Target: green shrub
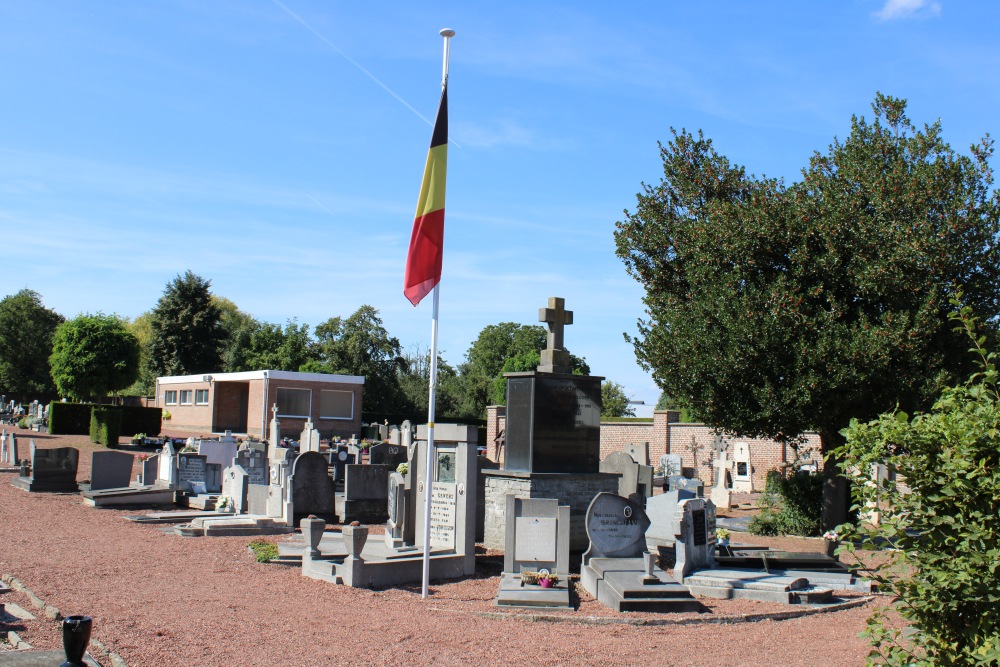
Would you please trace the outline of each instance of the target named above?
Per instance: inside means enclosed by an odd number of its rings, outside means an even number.
[[[84,435],[90,432],[91,413],[93,408],[91,404],[52,402],[49,406],[49,433],[65,435]]]
[[[757,503],[761,510],[751,521],[747,529],[751,534],[767,536],[787,535],[816,536],[820,534],[822,510],[822,495],[823,477],[816,475],[794,474],[785,479],[774,470],[768,474],[764,491]]]
[[[279,554],[277,545],[266,540],[255,540],[248,545],[249,548],[255,555],[257,562],[268,562],[278,558]]]
[[[899,411],[865,424],[853,420],[845,433],[847,443],[833,454],[842,457],[844,473],[862,482],[851,488],[857,510],[880,509],[880,523],[839,526],[840,535],[867,548],[892,547],[884,561],[875,565],[872,579],[895,600],[894,607],[910,627],[903,630],[880,610],[869,619],[865,634],[873,646],[868,664],[909,665],[1000,665],[1000,525],[1000,391],[994,353],[987,352],[972,313],[966,306],[953,316],[970,335],[983,368],[963,386],[945,389],[930,411],[910,417]],[[876,462],[894,466],[909,488],[900,490],[894,482],[867,483],[870,466]]]
[[[114,448],[118,446],[120,433],[121,411],[113,407],[104,408],[95,406],[92,410],[90,428],[90,440],[96,443],[103,444],[107,447]]]

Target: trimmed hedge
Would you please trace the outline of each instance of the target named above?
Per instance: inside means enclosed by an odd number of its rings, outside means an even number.
[[[52,401],[49,405],[49,433],[64,435],[87,435],[90,431],[91,413],[93,408],[91,404],[68,403]]]
[[[107,447],[114,448],[118,446],[121,433],[122,414],[119,408],[112,407],[94,407],[91,414],[90,431],[90,438],[92,442],[103,444]]]
[[[120,414],[119,434],[130,437],[140,433],[150,436],[158,436],[162,430],[162,409],[154,407],[112,406],[96,406],[91,404],[52,402],[49,408],[49,432],[53,434],[72,435],[83,435],[90,434],[93,440],[92,413],[96,410],[111,410]]]
[[[115,408],[121,411],[121,435],[131,437],[139,433],[149,436],[156,436],[160,434],[162,429],[162,409],[158,407],[151,407],[126,406]]]

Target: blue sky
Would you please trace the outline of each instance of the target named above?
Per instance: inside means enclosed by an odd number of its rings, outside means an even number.
[[[565,345],[634,398],[654,402],[659,392],[622,337],[643,314],[642,293],[614,254],[613,230],[644,182],[657,182],[662,172],[656,141],[668,141],[670,126],[704,131],[720,152],[754,173],[794,180],[812,152],[847,134],[852,114],[868,115],[876,90],[910,100],[909,115],[919,124],[942,118],[945,139],[962,152],[987,132],[1000,132],[999,3],[967,0],[845,0],[841,2],[510,2],[506,3],[282,0],[184,0],[24,2],[0,0],[0,219],[6,243],[0,266],[0,296],[28,287],[65,316],[101,311],[132,318],[153,307],[169,280],[188,269],[212,281],[213,290],[262,320],[283,323],[291,317],[311,326],[371,303],[407,349],[430,344],[430,298],[414,309],[402,295],[403,266],[440,86],[442,46],[439,28],[454,28],[449,87],[451,130],[440,346],[445,360],[457,365],[483,326],[504,321],[532,323],[549,296],[562,296],[576,316]]]

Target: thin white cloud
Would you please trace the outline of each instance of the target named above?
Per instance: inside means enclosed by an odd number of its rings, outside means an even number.
[[[918,18],[937,15],[941,12],[941,4],[935,0],[887,0],[882,9],[874,14],[880,21],[886,21],[909,18]]]

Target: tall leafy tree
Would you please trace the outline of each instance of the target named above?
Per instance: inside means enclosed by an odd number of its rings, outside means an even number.
[[[509,359],[528,352],[537,352],[546,346],[546,329],[538,325],[524,325],[511,322],[503,322],[484,327],[466,353],[466,361],[460,367],[465,397],[461,411],[467,416],[475,418],[483,418],[487,407],[494,399],[494,386],[496,378],[502,371],[505,362]]]
[[[221,371],[226,372],[235,372],[254,369],[248,367],[245,357],[249,348],[251,335],[263,326],[252,315],[240,310],[231,299],[212,294],[212,301],[218,308],[220,312],[220,325],[225,333],[221,352],[222,362]]]
[[[130,396],[151,396],[155,391],[155,378],[150,367],[150,359],[152,340],[152,313],[148,310],[126,324],[127,330],[136,337],[139,344],[140,356],[137,379],[132,385],[122,390],[122,394]]]
[[[24,289],[0,301],[0,391],[18,398],[22,401],[35,397],[52,397],[56,395],[56,389],[51,377],[48,357],[52,351],[52,341],[55,330],[65,320],[60,314],[44,307],[39,294],[29,289]]]
[[[428,411],[430,370],[430,351],[419,347],[404,353],[406,364],[406,371],[401,374],[399,380],[401,390],[406,398],[407,412],[414,415],[417,419],[426,419]],[[460,419],[466,416],[461,413],[462,399],[462,388],[460,375],[444,358],[443,353],[439,350],[438,361],[437,383],[435,393],[435,413],[438,419]]]
[[[140,345],[138,339],[117,316],[99,314],[93,315],[81,315],[60,325],[54,335],[52,353],[49,359],[55,383],[62,395],[78,400],[97,399],[128,387],[134,383],[138,377],[140,357]]]
[[[221,314],[210,293],[210,282],[196,275],[189,270],[182,276],[178,276],[168,284],[152,313],[152,342],[150,348],[150,368],[155,376],[195,374],[217,371],[222,367],[221,348],[226,334],[221,326]]]
[[[269,323],[243,323],[237,331],[238,336],[236,340],[230,339],[231,346],[228,351],[227,366],[236,372],[241,371],[270,369],[275,370],[298,371],[314,357],[313,341],[309,333],[309,326],[292,321],[287,322],[284,330],[280,325]]]
[[[406,363],[399,340],[388,333],[376,309],[369,305],[364,305],[347,318],[334,317],[316,327],[316,358],[305,364],[301,370],[305,371],[335,373],[365,376],[364,407],[365,411],[394,412],[406,407],[406,399],[400,387],[399,376],[406,371]]]
[[[602,404],[602,418],[627,417],[635,417],[635,410],[631,405],[622,385],[612,381],[604,381],[601,386]]]
[[[948,296],[956,284],[965,288],[964,303],[995,323],[1000,298],[999,203],[988,164],[993,142],[987,139],[961,156],[942,140],[940,122],[916,130],[905,114],[905,101],[879,94],[873,104],[874,120],[853,117],[850,136],[813,155],[796,184],[751,176],[715,151],[710,140],[682,131],[660,150],[665,174],[659,184],[642,188],[635,210],[616,226],[617,251],[630,274],[644,285],[648,319],[639,321],[634,344],[637,357],[662,387],[707,423],[739,434],[789,439],[806,430],[818,430],[827,453],[842,441],[839,433],[853,416],[866,421],[897,405],[908,411],[928,407],[940,387],[964,375],[968,367],[965,346],[948,325]],[[846,489],[833,464],[826,466],[825,519],[827,526],[842,522],[846,514]]]

